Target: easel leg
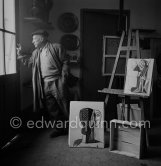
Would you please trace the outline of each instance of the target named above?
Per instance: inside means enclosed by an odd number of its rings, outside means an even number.
[[[148,134],[146,120],[145,116],[145,112],[143,111],[145,111],[144,106],[145,102],[144,104],[144,99],[142,98],[140,98],[140,102],[141,114],[141,122],[140,122],[142,126],[142,135],[141,133],[142,140],[141,138],[142,141],[141,142],[142,146],[141,144],[142,148],[141,147],[142,151],[141,153],[143,157],[144,156],[147,154],[147,149],[149,145],[148,142],[149,142],[148,139]]]
[[[121,120],[126,120],[125,117],[125,112],[126,114],[125,109],[126,109],[125,102],[125,96],[123,96],[122,99],[122,108],[121,112],[122,110],[121,115]]]

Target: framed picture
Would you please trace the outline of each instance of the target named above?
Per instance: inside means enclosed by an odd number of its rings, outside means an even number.
[[[126,94],[131,94],[141,96],[149,96],[151,92],[151,87],[152,75],[153,69],[154,59],[136,59],[130,58],[129,60],[128,58],[127,67],[126,79],[125,83],[124,92]]]
[[[70,109],[69,128],[69,136],[68,141],[69,147],[87,147],[104,148],[104,102],[98,102],[78,101],[71,101],[70,104]]]

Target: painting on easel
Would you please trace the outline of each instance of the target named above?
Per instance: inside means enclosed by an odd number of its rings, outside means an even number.
[[[153,69],[154,59],[137,59],[129,58],[127,64],[126,80],[125,82],[124,93],[127,94],[131,94],[141,96],[149,96],[151,92],[151,87],[152,75]]]
[[[87,147],[104,148],[104,102],[98,102],[78,101],[71,101],[70,104],[70,109],[69,128],[69,137],[68,141],[69,147]]]

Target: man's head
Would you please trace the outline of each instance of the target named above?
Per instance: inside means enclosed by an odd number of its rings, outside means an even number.
[[[35,48],[40,47],[44,45],[44,43],[46,43],[48,37],[48,33],[44,30],[40,29],[35,31],[32,33],[32,43],[34,44]]]

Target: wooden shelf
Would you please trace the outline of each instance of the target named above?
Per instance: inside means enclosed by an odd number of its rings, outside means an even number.
[[[53,30],[54,28],[51,23],[45,22],[41,19],[40,18],[32,17],[27,17],[23,19],[28,23],[30,23],[37,27],[45,29],[48,29]]]

